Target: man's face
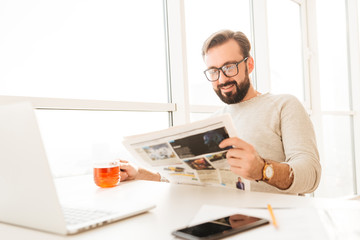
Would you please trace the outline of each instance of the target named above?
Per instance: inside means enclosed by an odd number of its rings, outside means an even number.
[[[250,87],[250,82],[248,70],[247,65],[246,66],[248,60],[243,62],[238,65],[238,75],[231,77],[226,77],[221,70],[220,75],[217,81],[212,82],[213,88],[216,93],[223,102],[230,104],[241,102],[246,96]],[[225,65],[231,63],[235,63],[240,61],[244,59],[241,53],[240,47],[238,45],[235,40],[229,40],[223,44],[209,49],[204,58],[206,65],[208,69],[215,67],[216,68],[220,68]]]

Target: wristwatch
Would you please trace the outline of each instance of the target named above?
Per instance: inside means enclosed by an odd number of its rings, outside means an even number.
[[[273,177],[274,173],[273,165],[270,163],[269,163],[265,160],[264,159],[265,164],[263,170],[263,174],[262,181],[268,181]]]

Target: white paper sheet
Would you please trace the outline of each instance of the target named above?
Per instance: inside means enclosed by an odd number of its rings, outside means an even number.
[[[265,218],[269,220],[270,224],[263,226],[226,238],[227,239],[239,239],[240,235],[242,240],[266,239],[268,240],[275,239],[273,240],[286,239],[303,239],[310,240],[329,239],[328,233],[319,214],[317,209],[313,208],[303,208],[281,209],[273,209],[274,214],[279,228],[274,227],[271,222],[271,217],[267,209],[268,208],[260,209],[229,208],[225,207],[212,205],[203,205],[193,219],[188,225],[192,225],[219,218],[236,213],[246,214],[257,217]]]

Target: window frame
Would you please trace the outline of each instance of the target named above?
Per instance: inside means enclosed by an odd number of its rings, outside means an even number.
[[[350,98],[351,105],[350,107],[352,111],[350,111],[346,114],[352,117],[353,149],[353,162],[354,184],[354,194],[360,194],[360,127],[360,118],[359,114],[360,110],[360,98],[359,93],[360,89],[360,85],[359,81],[360,77],[360,70],[358,66],[360,65],[360,40],[359,33],[360,35],[359,22],[359,4],[357,0],[345,0],[347,21],[347,29],[348,53],[350,88],[351,100]]]

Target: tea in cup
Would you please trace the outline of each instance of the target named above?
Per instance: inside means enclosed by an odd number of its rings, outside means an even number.
[[[103,188],[107,188],[117,186],[120,181],[120,163],[117,161],[111,161],[109,162],[98,162],[94,164],[93,172],[94,176],[94,181],[96,185]]]

